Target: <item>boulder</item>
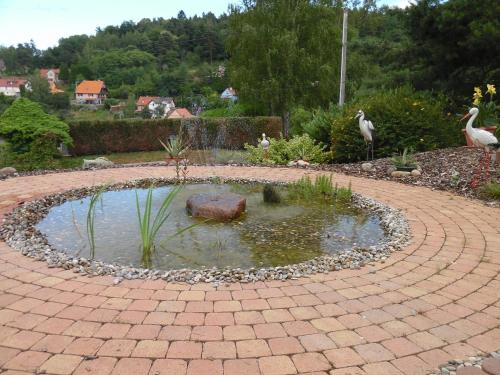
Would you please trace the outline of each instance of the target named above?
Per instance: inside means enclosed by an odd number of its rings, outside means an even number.
[[[295,163],[297,163],[297,166],[302,167],[306,167],[310,165],[310,163],[306,161],[302,160],[299,160]]]
[[[98,168],[107,167],[113,165],[114,165],[114,163],[108,159],[104,157],[99,157],[95,159],[84,159],[82,168],[85,169]]]
[[[246,210],[246,198],[238,194],[230,193],[219,194],[211,193],[202,193],[200,194],[195,194],[188,198],[186,202],[187,211],[194,217],[200,217],[217,220],[218,221],[230,221],[240,216]]]
[[[15,168],[11,167],[0,168],[0,177],[4,177],[13,175],[18,172],[17,171]]]
[[[373,168],[373,164],[369,162],[366,162],[361,165],[361,169],[364,171],[371,171]]]
[[[418,177],[421,176],[421,171],[417,169],[413,169],[415,170],[411,171],[411,175],[414,177]]]
[[[398,170],[394,171],[391,174],[392,177],[406,177],[411,175],[411,172],[403,171],[396,171]]]

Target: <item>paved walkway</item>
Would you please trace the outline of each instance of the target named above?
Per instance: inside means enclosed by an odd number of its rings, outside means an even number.
[[[159,281],[125,281],[115,287],[111,277],[83,277],[27,258],[0,242],[0,367],[3,375],[31,373],[62,374],[147,374],[156,375],[193,374],[298,374],[370,375],[427,374],[432,368],[450,359],[467,357],[480,351],[489,352],[500,348],[500,210],[486,207],[479,203],[445,193],[389,182],[334,175],[335,180],[342,184],[352,181],[353,190],[405,210],[412,226],[413,242],[403,251],[395,253],[386,262],[356,270],[344,270],[293,281],[230,285],[216,289],[204,283],[190,286]],[[172,175],[172,167],[114,169],[18,178],[0,181],[0,216],[18,202],[49,193],[80,186],[138,178]],[[233,176],[288,180],[316,172],[293,169],[210,167],[192,167],[190,176]]]

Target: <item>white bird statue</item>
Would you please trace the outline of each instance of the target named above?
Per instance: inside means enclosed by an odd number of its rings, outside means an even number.
[[[497,138],[491,133],[485,130],[474,128],[473,124],[479,113],[479,109],[473,106],[469,111],[460,121],[469,118],[469,119],[466,125],[466,132],[469,137],[475,146],[483,149],[484,153],[481,159],[474,178],[471,183],[472,187],[477,187],[477,180],[483,169],[485,164],[487,164],[486,169],[486,176],[489,177],[490,173],[490,164],[491,160],[495,161],[496,157],[496,150],[500,149],[500,144]],[[490,153],[494,153],[492,157],[490,157]]]
[[[262,133],[262,140],[260,143],[264,151],[264,158],[267,159],[268,157],[268,151],[270,146],[270,142],[269,141],[266,137],[265,133]]]
[[[359,125],[360,131],[367,145],[367,155],[366,159],[369,160],[369,151],[371,147],[371,156],[372,160],[374,159],[373,138],[374,133],[375,129],[373,123],[369,120],[365,120],[365,113],[360,109],[354,119],[359,118]]]

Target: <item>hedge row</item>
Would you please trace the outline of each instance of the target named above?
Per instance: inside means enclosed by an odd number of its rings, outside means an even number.
[[[70,124],[70,134],[73,139],[74,145],[70,151],[74,155],[106,154],[118,152],[151,151],[163,149],[158,139],[166,140],[169,136],[177,134],[182,126],[184,133],[189,135],[192,148],[199,149],[217,148],[234,149],[242,149],[245,143],[255,144],[263,132],[272,137],[278,137],[282,128],[282,123],[280,117],[241,117],[239,118],[202,118],[180,119],[140,120],[79,121]]]

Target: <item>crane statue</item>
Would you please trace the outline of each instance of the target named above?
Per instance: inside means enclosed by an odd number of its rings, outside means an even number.
[[[479,109],[473,106],[469,111],[461,120],[469,119],[466,125],[466,133],[472,141],[475,146],[483,149],[484,153],[481,158],[478,167],[477,167],[471,182],[471,187],[476,188],[478,184],[478,181],[482,173],[482,170],[486,168],[486,178],[489,179],[490,175],[490,164],[492,160],[495,161],[496,157],[495,152],[500,149],[500,143],[494,135],[486,130],[474,128],[473,124],[479,113]],[[490,153],[494,153],[492,157],[490,157]]]
[[[264,151],[264,158],[267,159],[268,157],[268,155],[270,144],[269,140],[266,137],[265,133],[263,133],[262,136],[262,140],[260,143]]]
[[[371,148],[371,159],[374,160],[374,152],[373,143],[375,129],[373,123],[369,120],[365,120],[365,113],[360,109],[354,119],[359,118],[359,125],[360,131],[367,145],[367,155],[366,159],[369,160],[369,152]]]

